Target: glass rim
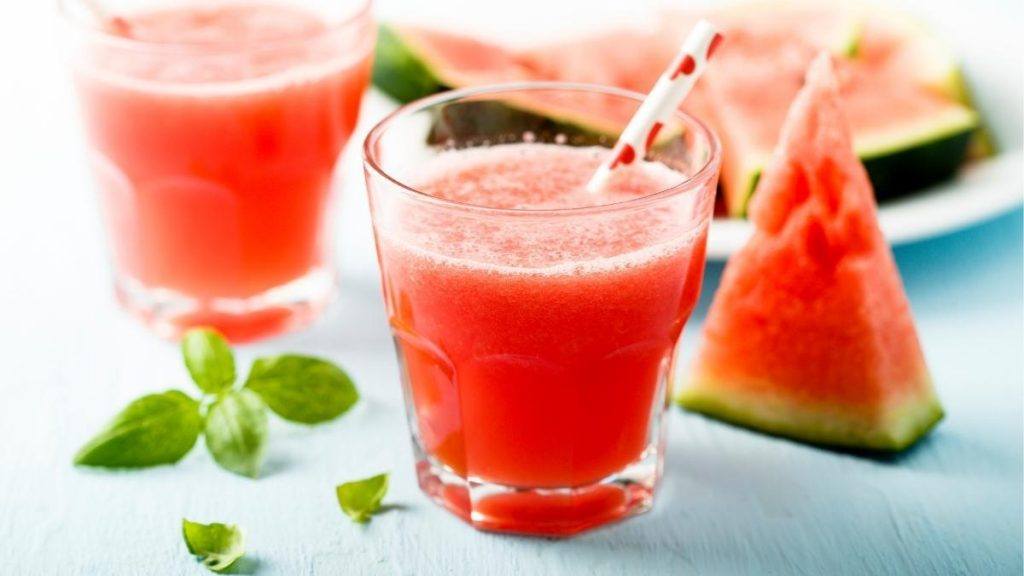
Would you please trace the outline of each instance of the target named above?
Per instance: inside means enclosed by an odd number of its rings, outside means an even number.
[[[372,127],[363,142],[363,162],[365,167],[394,185],[407,196],[414,200],[449,208],[497,215],[532,216],[579,215],[638,208],[699,189],[716,175],[716,167],[721,161],[721,144],[715,132],[693,115],[678,109],[672,114],[687,126],[695,128],[698,134],[707,142],[709,149],[708,158],[696,172],[673,186],[641,196],[599,205],[557,208],[503,208],[450,200],[431,195],[391,175],[381,165],[373,148],[392,124],[403,117],[443,103],[479,96],[504,92],[554,90],[603,94],[642,102],[647,95],[641,93],[616,87],[587,83],[548,81],[524,81],[520,82],[493,84],[450,90],[415,100],[399,107],[388,114]]]
[[[290,35],[270,40],[250,40],[239,42],[215,41],[188,42],[143,40],[113,34],[98,26],[90,25],[72,14],[70,8],[71,4],[84,4],[83,0],[55,0],[58,12],[64,24],[74,28],[76,32],[84,33],[97,41],[123,49],[162,52],[171,52],[198,47],[212,48],[227,53],[256,49],[261,50],[287,45],[301,44],[316,41],[359,22],[369,15],[374,0],[355,0],[352,11],[346,14],[337,21],[328,23],[325,28],[311,35]]]

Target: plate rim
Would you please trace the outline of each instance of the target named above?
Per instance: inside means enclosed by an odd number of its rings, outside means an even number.
[[[991,158],[969,164],[953,179],[905,197],[882,203],[879,207],[879,221],[884,235],[891,246],[900,245],[939,237],[983,223],[1024,204],[1024,186],[1021,181],[1024,170],[1024,155],[1020,149],[1001,152]],[[710,226],[707,249],[707,260],[724,261],[742,247],[753,233],[755,227],[749,220],[737,218],[715,218]]]

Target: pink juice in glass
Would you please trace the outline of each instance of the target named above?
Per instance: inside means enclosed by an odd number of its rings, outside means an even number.
[[[517,532],[566,534],[622,516],[629,509],[628,492],[601,481],[648,457],[667,394],[667,384],[677,342],[699,294],[712,186],[673,201],[624,212],[602,210],[677,187],[686,177],[660,163],[642,161],[616,171],[604,192],[594,196],[583,188],[608,149],[522,143],[440,153],[403,177],[417,192],[462,204],[523,211],[504,220],[465,217],[419,207],[386,214],[379,206],[374,213],[388,311],[404,370],[413,426],[427,459],[456,476],[517,490],[473,499],[458,487],[446,486],[436,495],[448,508],[484,528]],[[593,213],[558,218],[557,210],[596,207]]]
[[[302,324],[324,306],[333,289],[327,219],[335,161],[354,129],[369,74],[373,31],[365,6],[343,23],[334,23],[298,4],[197,2],[122,14],[129,27],[118,32],[92,30],[72,59],[105,219],[113,251],[119,299],[163,334],[172,336],[193,325],[212,325],[237,341],[262,336]]]

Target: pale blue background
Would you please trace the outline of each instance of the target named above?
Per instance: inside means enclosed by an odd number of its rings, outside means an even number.
[[[1024,282],[1021,210],[970,230],[895,250],[947,417],[930,437],[902,457],[875,460],[769,438],[672,409],[665,482],[654,510],[646,516],[565,542],[480,534],[427,502],[416,489],[392,349],[381,301],[356,153],[347,157],[339,236],[342,297],[310,330],[239,351],[243,366],[256,355],[287,350],[324,355],[344,365],[356,379],[366,399],[350,416],[321,428],[307,429],[274,422],[264,478],[254,482],[219,471],[200,447],[177,466],[130,473],[77,470],[69,465],[76,448],[124,403],[147,391],[190,386],[174,346],[156,339],[117,309],[110,295],[105,256],[69,87],[57,58],[47,2],[23,2],[0,22],[0,327],[0,574],[63,575],[205,574],[187,554],[180,538],[180,519],[235,522],[246,528],[250,551],[241,571],[263,574],[567,574],[628,576],[646,574],[1020,574],[1022,570],[1022,388],[1024,384]],[[339,482],[387,469],[394,472],[388,502],[398,507],[365,526],[352,525],[337,508],[332,488]],[[687,331],[683,354],[688,357],[722,266],[711,265],[701,305]],[[987,94],[992,111],[1021,102],[1001,102],[999,94]],[[964,3],[946,2],[969,17]]]

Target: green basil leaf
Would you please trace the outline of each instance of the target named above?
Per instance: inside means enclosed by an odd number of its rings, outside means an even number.
[[[205,443],[212,456],[221,467],[232,472],[254,478],[257,477],[262,460],[267,436],[267,418],[264,404],[257,395],[245,390],[227,392],[219,397],[208,409],[205,421]]]
[[[181,392],[175,390],[143,396],[133,401],[112,419],[103,430],[84,445],[75,456],[74,463],[78,465],[118,468],[140,468],[176,462],[186,455],[194,445],[202,428],[202,421],[198,402]]]
[[[244,554],[244,536],[237,526],[218,523],[207,524],[195,523],[183,518],[183,535],[188,551],[195,556],[204,566],[213,571],[220,572],[227,569]]]
[[[368,521],[371,515],[379,509],[382,501],[388,489],[388,474],[384,473],[368,478],[344,483],[336,487],[336,493],[339,504],[344,513],[357,522],[362,523]]]
[[[193,380],[202,391],[209,393],[215,393],[230,387],[236,379],[235,363],[232,351],[225,339],[217,332],[211,329],[200,328],[189,330],[183,337],[181,346],[186,366]]]
[[[312,357],[288,354],[258,359],[254,362],[244,387],[258,394],[271,410],[286,420],[308,424],[314,424],[334,419],[349,410],[359,399],[358,391],[347,373],[331,362]]]

